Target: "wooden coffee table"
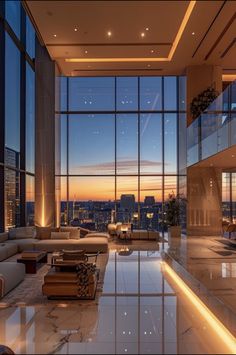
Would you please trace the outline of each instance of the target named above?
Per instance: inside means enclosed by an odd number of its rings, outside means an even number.
[[[44,251],[27,251],[22,253],[21,257],[16,260],[18,261],[16,262],[25,264],[26,273],[29,274],[36,274],[38,269],[43,265],[41,264],[47,263],[47,253]]]

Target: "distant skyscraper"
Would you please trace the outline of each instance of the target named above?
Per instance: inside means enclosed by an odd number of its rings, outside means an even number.
[[[155,204],[155,200],[154,196],[145,196],[144,203],[145,206],[151,206]]]
[[[20,176],[19,172],[10,169],[6,169],[5,172],[5,223],[6,229],[19,226],[20,224]],[[20,157],[20,153],[8,148],[5,148],[5,164],[12,167],[19,168],[19,161]]]
[[[135,196],[132,194],[122,194],[120,200],[120,208],[126,210],[130,211],[134,211],[135,207]]]

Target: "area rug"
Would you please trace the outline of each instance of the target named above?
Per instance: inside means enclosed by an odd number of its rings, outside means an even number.
[[[24,281],[20,283],[17,287],[0,300],[0,307],[4,304],[11,306],[15,305],[24,306],[37,305],[48,304],[48,302],[58,304],[59,300],[52,300],[48,301],[47,297],[42,295],[42,286],[44,281],[44,277],[50,268],[50,265],[44,264],[37,272],[37,274],[26,274]],[[105,272],[107,263],[109,258],[109,253],[105,254],[100,254],[97,259],[96,265],[99,270],[99,278],[97,287],[96,298],[101,294],[103,286]],[[90,301],[67,300],[63,300],[63,303],[72,304],[80,302],[94,302],[94,300]],[[18,256],[16,255],[8,259],[7,261],[15,261]],[[50,262],[50,253],[47,260]]]

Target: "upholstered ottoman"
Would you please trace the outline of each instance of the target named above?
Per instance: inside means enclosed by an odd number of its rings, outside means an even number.
[[[25,265],[16,263],[17,262],[1,262],[0,265],[0,298],[2,297],[14,288],[22,281],[23,281],[25,274]]]

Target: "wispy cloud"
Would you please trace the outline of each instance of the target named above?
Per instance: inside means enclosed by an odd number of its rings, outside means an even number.
[[[92,173],[90,174],[101,172],[104,174],[113,174],[115,169],[115,163],[113,162],[104,162],[102,163],[83,165],[72,166],[72,170],[82,173]],[[134,170],[133,168],[137,167],[139,165],[138,164],[137,160],[124,160],[120,161],[117,161],[117,170],[120,172],[129,172],[129,170]],[[150,167],[151,174],[152,172],[153,168],[162,166],[162,162],[158,162],[149,160],[141,160],[140,163],[141,167],[146,169]]]

